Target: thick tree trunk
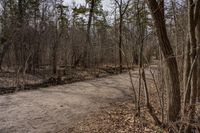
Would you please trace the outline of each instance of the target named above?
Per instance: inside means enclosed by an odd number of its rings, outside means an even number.
[[[173,122],[178,120],[181,107],[180,89],[180,85],[178,68],[176,58],[174,55],[174,53],[168,37],[167,34],[165,22],[163,10],[164,8],[163,6],[158,4],[156,0],[148,0],[148,6],[150,9],[153,17],[156,30],[160,46],[167,64],[166,67],[168,68],[169,72],[170,87],[166,89],[168,89],[168,120]]]

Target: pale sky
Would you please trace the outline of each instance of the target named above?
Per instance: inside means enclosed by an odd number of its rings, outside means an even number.
[[[102,0],[103,8],[103,9],[109,11],[107,10],[111,10],[112,6],[111,4],[111,0]],[[64,0],[65,2],[66,3],[70,5],[71,5],[73,1],[74,1],[78,4],[83,4],[84,5],[85,4],[85,0],[68,0]]]

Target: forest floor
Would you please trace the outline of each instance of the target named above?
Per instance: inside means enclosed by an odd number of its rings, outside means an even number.
[[[12,94],[4,95],[0,96],[0,133],[64,133],[82,133],[86,132],[90,133],[109,132],[118,133],[127,132],[145,132],[160,131],[160,129],[152,125],[152,120],[141,116],[142,120],[135,119],[133,109],[134,105],[132,99],[132,90],[128,73],[123,73],[123,74],[111,76],[69,84],[57,86],[54,86],[46,88],[23,92],[19,92]],[[138,71],[132,71],[134,85],[137,86],[138,80]],[[158,110],[158,99],[154,98],[152,101]],[[149,71],[146,70],[148,82],[152,83]],[[151,90],[150,93],[155,94],[156,90]],[[145,113],[145,110],[141,111]]]
[[[92,80],[92,79],[105,77],[118,74],[117,73],[119,68],[116,68],[112,66],[102,66],[101,68],[95,69],[87,68],[89,69],[82,68],[76,67],[78,68],[72,68],[70,67],[66,69],[65,67],[59,67],[57,71],[57,74],[52,74],[52,70],[47,68],[37,69],[36,74],[32,73],[17,73],[10,69],[0,71],[0,95],[1,95],[18,92],[18,91],[22,91],[37,90],[37,89],[60,85],[72,83],[80,81]],[[127,67],[124,67],[123,71],[127,71]]]

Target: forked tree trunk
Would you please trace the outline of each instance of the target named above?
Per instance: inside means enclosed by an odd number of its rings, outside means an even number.
[[[119,41],[118,45],[119,57],[119,72],[122,73],[123,65],[122,54],[123,50],[122,52],[123,38],[122,39],[123,35],[122,37],[123,31],[123,23],[124,15],[126,12],[128,8],[129,4],[131,1],[132,0],[128,0],[126,4],[124,6],[123,4],[123,0],[117,1],[119,0],[115,0],[115,2],[118,6],[119,10],[119,18],[120,16],[119,21],[120,19],[119,24]]]
[[[159,5],[157,1],[155,0],[148,0],[148,7],[150,8],[154,21],[154,23],[156,30],[159,42],[160,47],[163,53],[165,61],[166,61],[166,66],[169,71],[169,79],[170,84],[168,88],[167,87],[168,91],[168,120],[173,122],[178,120],[181,107],[180,88],[179,73],[176,58],[174,55],[174,53],[168,37],[167,34],[165,22],[164,13],[164,6],[163,2]]]

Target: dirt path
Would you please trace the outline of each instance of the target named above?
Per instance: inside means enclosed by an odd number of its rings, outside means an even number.
[[[35,91],[19,92],[15,94],[0,96],[0,133],[55,133],[60,131],[74,122],[82,118],[90,112],[109,105],[108,103],[118,100],[123,100],[130,97],[132,93],[130,86],[130,82],[128,74],[123,74],[89,81],[79,82],[62,86],[51,87]]]

